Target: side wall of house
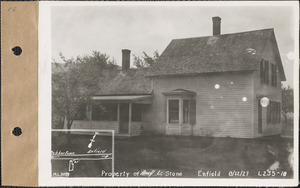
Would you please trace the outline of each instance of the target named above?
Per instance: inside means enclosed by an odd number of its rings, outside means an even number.
[[[154,95],[152,104],[153,114],[153,120],[152,127],[156,133],[166,134],[166,114],[167,102],[166,98],[162,93],[177,89],[183,89],[197,92],[193,99],[196,99],[196,124],[192,126],[191,135],[204,136],[206,135],[220,137],[227,137],[225,136],[247,138],[253,137],[253,130],[252,126],[253,122],[253,72],[232,72],[230,73],[215,73],[203,74],[195,76],[166,77],[158,78],[153,78]],[[220,86],[218,89],[215,88],[216,84]]]
[[[255,96],[254,99],[254,109],[253,107],[254,113],[254,137],[258,137],[270,135],[281,134],[282,129],[282,125],[281,123],[271,124],[267,124],[267,109],[266,107],[262,107],[262,133],[259,133],[258,126],[258,103],[260,98],[258,97],[263,96],[264,96],[268,97],[270,101],[274,101],[278,102],[282,105],[281,87],[281,83],[280,74],[278,70],[277,73],[277,86],[275,87],[271,85],[271,65],[269,65],[269,80],[270,84],[261,84],[260,77],[260,66],[258,61],[258,71],[255,71],[254,76],[255,74],[254,85]],[[275,53],[271,41],[269,41],[266,46],[263,54],[262,58],[273,64],[278,64],[279,62],[274,53]]]

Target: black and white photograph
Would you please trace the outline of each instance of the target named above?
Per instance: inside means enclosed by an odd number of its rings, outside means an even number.
[[[208,2],[113,2],[100,2],[90,5],[91,2],[51,4],[48,8],[48,48],[48,55],[44,62],[40,62],[40,70],[49,72],[45,75],[40,71],[40,77],[45,76],[48,84],[42,92],[48,92],[48,97],[41,104],[47,104],[44,109],[48,109],[48,123],[42,125],[49,137],[44,137],[50,144],[45,153],[51,152],[51,157],[47,158],[50,168],[48,176],[54,181],[64,179],[71,182],[77,178],[113,179],[150,180],[164,181],[197,180],[199,186],[203,180],[213,181],[217,179],[228,181],[253,180],[249,185],[259,182],[270,182],[280,180],[288,185],[298,182],[298,125],[298,97],[299,31],[298,4],[291,2],[253,2],[246,3],[222,2],[212,4]]]

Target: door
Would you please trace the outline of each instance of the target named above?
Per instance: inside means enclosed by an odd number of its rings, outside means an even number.
[[[128,133],[129,121],[129,103],[120,103],[120,133]]]

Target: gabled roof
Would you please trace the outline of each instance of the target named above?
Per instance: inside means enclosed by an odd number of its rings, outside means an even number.
[[[144,95],[151,94],[152,92],[152,87],[150,78],[146,78],[145,75],[146,75],[148,70],[147,68],[142,68],[144,69],[139,69],[117,70],[108,70],[103,73],[105,77],[101,83],[99,83],[99,91],[97,91],[94,95],[94,96],[107,95]]]
[[[273,29],[263,29],[265,30],[260,30],[238,33],[202,37],[181,39],[173,39],[158,59],[156,64],[153,65],[148,72],[147,76],[163,76],[206,73],[215,72],[244,71],[250,71],[257,70],[259,62],[263,53],[265,46],[274,32]]]

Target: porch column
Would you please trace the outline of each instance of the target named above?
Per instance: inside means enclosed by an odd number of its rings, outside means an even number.
[[[129,136],[131,133],[131,124],[132,110],[132,103],[129,103],[129,120],[128,127],[129,131],[128,129]]]
[[[118,103],[117,106],[117,121],[118,129],[117,127],[118,132],[117,133],[121,132],[120,131],[120,103]]]
[[[183,124],[183,113],[182,109],[183,105],[183,101],[181,98],[179,101],[179,124]]]
[[[183,123],[183,109],[182,111],[183,104],[183,100],[181,99],[179,99],[179,119],[180,131],[180,135],[182,135]]]

